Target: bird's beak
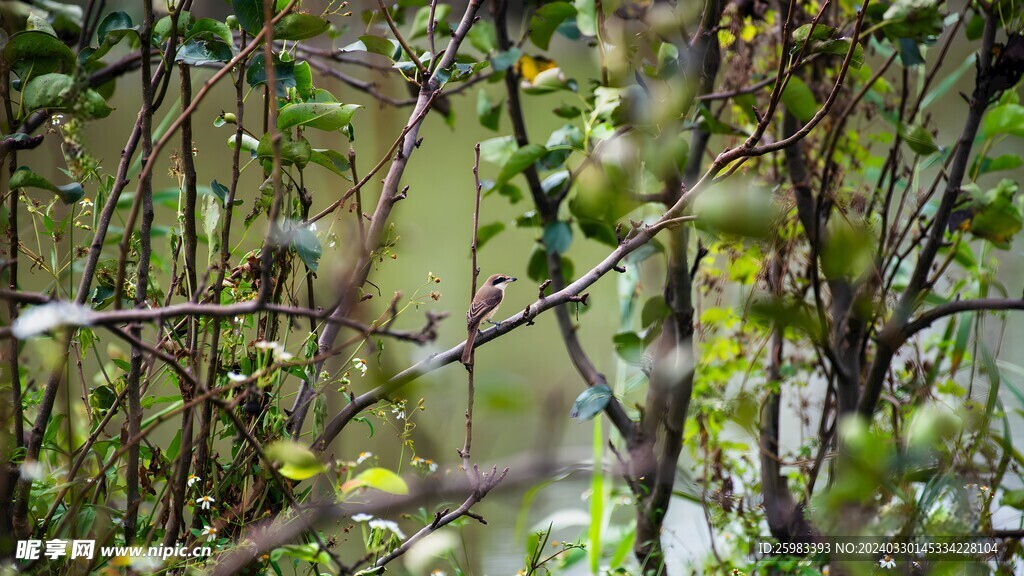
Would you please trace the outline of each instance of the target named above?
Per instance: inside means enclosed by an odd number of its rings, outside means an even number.
[[[517,281],[517,278],[515,277],[510,277],[508,280],[508,282],[513,282]]]

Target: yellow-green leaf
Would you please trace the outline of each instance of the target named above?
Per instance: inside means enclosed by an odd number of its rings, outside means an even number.
[[[301,481],[317,475],[326,470],[325,466],[309,448],[291,441],[279,441],[266,446],[264,451],[268,459],[275,463],[280,464],[278,471],[282,476],[291,480]]]
[[[343,492],[347,493],[357,488],[365,487],[374,489],[391,494],[402,495],[408,494],[409,491],[407,483],[398,475],[392,471],[385,468],[376,467],[365,470],[354,478],[343,484],[341,488]]]

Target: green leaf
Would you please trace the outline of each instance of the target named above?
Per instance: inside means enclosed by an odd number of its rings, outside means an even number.
[[[185,41],[196,38],[210,40],[220,41],[230,46],[233,44],[233,37],[231,32],[227,25],[217,20],[210,18],[200,18],[189,27]]]
[[[582,149],[584,138],[583,132],[577,126],[566,124],[551,133],[545,145],[548,151],[539,162],[540,166],[545,169],[554,169],[563,165],[573,151]]]
[[[264,9],[262,0],[231,0],[234,15],[237,19],[240,26],[252,36],[257,35],[263,26],[264,18]]]
[[[964,28],[966,38],[971,41],[977,41],[982,37],[985,24],[985,18],[979,14],[972,14],[968,20]],[[975,59],[974,54],[971,54],[969,59],[973,61]]]
[[[550,222],[545,226],[542,237],[543,243],[548,251],[561,254],[566,253],[572,242],[572,230],[568,223],[563,221]]]
[[[230,61],[233,57],[233,52],[229,45],[221,41],[198,38],[194,38],[185,42],[175,54],[175,61],[184,63],[191,66],[202,66],[207,64]]]
[[[37,30],[26,30],[12,35],[4,49],[4,55],[13,72],[23,81],[27,81],[30,75],[41,75],[65,70],[69,71],[74,67],[75,57],[71,49],[53,35]]]
[[[323,102],[322,98],[326,95],[330,95],[330,98],[336,100],[327,90],[320,90],[314,89],[312,81],[312,71],[308,62],[301,61],[296,63],[293,69],[293,75],[295,79],[295,90],[300,98],[305,101]]]
[[[484,61],[468,63],[457,63],[448,68],[438,71],[438,80],[442,86],[448,83],[457,83],[469,79],[472,75],[481,70],[490,66],[490,62],[485,60]]]
[[[287,88],[296,88],[297,84],[294,72],[296,62],[290,61],[281,61],[278,56],[274,54],[273,61],[277,97],[283,98],[287,96]],[[260,53],[253,58],[247,71],[246,78],[250,86],[266,85],[267,77],[264,54]]]
[[[567,119],[579,119],[582,112],[578,107],[564,104],[553,110],[554,115],[560,118]]]
[[[264,453],[270,461],[280,465],[278,471],[282,476],[291,480],[300,481],[313,477],[325,471],[326,467],[312,451],[307,447],[298,443],[289,441],[276,441],[264,447]]]
[[[613,228],[606,223],[599,220],[586,218],[577,218],[576,222],[581,231],[586,238],[592,239],[611,247],[617,247],[619,243]]]
[[[354,478],[343,484],[341,488],[342,492],[347,493],[354,489],[362,487],[372,488],[389,494],[402,495],[408,494],[409,491],[407,483],[398,475],[392,471],[385,468],[376,467],[368,469],[362,472]]]
[[[401,45],[397,41],[378,36],[369,35],[359,36],[357,41],[339,50],[339,52],[345,52],[362,51],[385,56],[394,62],[400,59],[402,54],[402,50]]]
[[[1019,186],[1013,181],[1008,179],[1002,179],[996,188],[987,190],[983,195],[974,185],[964,187],[975,198],[969,208],[971,215],[969,230],[974,235],[988,240],[998,247],[1007,250],[1014,235],[1024,226],[1024,220],[1020,206],[1013,200]]]
[[[313,149],[311,154],[310,161],[326,168],[350,181],[351,181],[349,160],[343,155],[336,151],[328,149]]]
[[[493,222],[479,227],[477,234],[477,250],[481,249],[487,242],[496,236],[506,228],[505,224],[498,222]]]
[[[32,111],[43,109],[66,109],[70,107],[69,99],[74,96],[74,79],[68,75],[56,73],[51,73],[33,77],[24,87],[22,95],[22,102],[27,110]]]
[[[845,57],[850,49],[850,40],[844,38],[840,38],[825,43],[820,46],[815,48],[812,53],[819,53],[828,54]],[[850,62],[850,67],[854,69],[860,69],[864,62],[864,50],[862,44],[858,44],[854,47]]]
[[[917,42],[910,38],[901,37],[898,40],[900,59],[904,67],[911,67],[919,65],[925,62],[919,46]]]
[[[87,57],[91,60],[97,60],[107,53],[111,48],[122,40],[127,35],[132,34],[139,38],[138,30],[139,26],[133,26],[132,20],[128,14],[122,11],[116,11],[107,15],[100,23],[97,28],[97,39],[101,45]]]
[[[361,107],[360,105],[335,103],[303,103],[299,104],[290,104],[281,109],[278,116],[277,125],[280,130],[284,130],[298,126],[320,129],[326,131],[336,131],[349,124],[356,110]]]
[[[570,417],[574,418],[581,421],[587,421],[593,418],[601,412],[610,402],[613,396],[612,390],[604,383],[588,388],[581,393],[576,399],[570,412]]]
[[[153,39],[154,44],[159,44],[169,37],[171,30],[172,18],[168,15],[158,20],[153,29]],[[189,11],[183,11],[178,15],[177,26],[177,34],[183,37],[187,36],[189,29],[194,21]]]
[[[644,304],[641,314],[641,325],[645,328],[649,327],[662,320],[671,312],[663,296],[659,295],[649,298]]]
[[[699,216],[695,223],[697,228],[721,234],[733,234],[741,236],[764,238],[774,233],[781,212],[770,191],[751,186],[728,191],[716,189],[710,190],[696,199],[693,205],[693,212]]]
[[[576,15],[577,10],[570,2],[557,1],[542,5],[533,15],[530,20],[530,39],[535,45],[544,50],[548,49],[551,38],[558,27],[563,21]]]
[[[547,256],[546,251],[540,246],[535,246],[531,254],[527,267],[527,274],[530,279],[540,283],[548,277]],[[574,266],[571,260],[562,255],[561,260],[562,271],[565,278],[570,279],[574,277]]]
[[[115,403],[117,395],[113,388],[108,385],[101,385],[92,390],[89,396],[89,405],[94,408],[101,411],[105,411],[111,408]]]
[[[80,183],[75,182],[61,186],[57,186],[51,183],[46,179],[26,167],[20,167],[11,176],[9,184],[10,189],[29,188],[33,188],[44,189],[53,192],[59,196],[65,204],[71,204],[81,199],[84,195],[84,191]]]
[[[478,91],[477,106],[477,114],[480,125],[493,131],[498,130],[502,110],[504,102],[503,99],[496,102],[492,101],[484,88]]]
[[[310,160],[312,153],[311,145],[308,140],[303,137],[296,141],[291,139],[291,136],[287,133],[283,133],[281,139],[280,148],[282,164],[287,165],[295,165],[301,168],[305,167]],[[260,141],[256,151],[258,160],[271,162],[273,159],[273,149],[270,138],[270,133],[267,133]]]
[[[563,192],[566,185],[570,183],[571,179],[571,174],[569,170],[559,170],[547,176],[541,183],[541,187],[544,193],[549,196],[555,196]]]
[[[940,4],[930,0],[895,0],[888,8],[883,15],[884,25],[883,30],[889,37],[921,41],[929,40],[943,31],[943,16],[940,11]]]
[[[1012,103],[1007,103],[991,108],[985,116],[983,122],[982,130],[986,138],[990,138],[1002,134],[1007,134],[1019,137],[1024,137],[1024,106]]]
[[[710,109],[703,103],[698,104],[699,125],[701,129],[712,134],[740,135],[744,135],[744,132],[722,121],[712,113]]]
[[[270,554],[270,561],[275,562],[284,557],[313,564],[329,564],[331,561],[330,554],[320,548],[319,544],[315,543],[308,544],[287,544],[273,549]]]
[[[57,35],[53,27],[45,16],[36,12],[30,12],[27,17],[26,26],[26,30],[36,30],[41,31],[56,37]]]
[[[836,33],[835,29],[825,25],[820,24],[814,25],[812,34],[812,24],[804,24],[795,30],[792,35],[792,39],[796,45],[796,49],[799,50],[800,46],[809,39],[813,42],[816,41],[826,41],[832,38]]]
[[[125,11],[114,11],[107,15],[100,23],[97,28],[97,38],[102,41],[106,41],[108,36],[112,35],[119,36],[123,33],[130,32],[138,33],[138,26],[134,26],[131,18]]]
[[[490,59],[493,69],[497,72],[501,72],[513,67],[522,55],[522,51],[518,48],[513,48],[505,52],[498,54]]]
[[[288,40],[292,41],[303,40],[315,37],[327,31],[331,25],[328,21],[312,14],[304,13],[290,13],[282,18],[274,27],[274,40]]]
[[[930,155],[940,150],[935,144],[931,133],[923,125],[917,125],[910,127],[905,125],[900,127],[899,133],[904,139],[911,150],[920,155],[925,156]]]
[[[597,32],[597,17],[596,4],[595,0],[574,0],[574,6],[577,12],[576,24],[581,34],[585,36],[596,36]]]
[[[177,429],[175,435],[165,452],[165,456],[172,462],[176,460],[180,450],[181,434],[181,429]]]
[[[810,89],[807,86],[800,78],[794,76],[790,78],[789,82],[781,95],[781,99],[789,112],[802,122],[807,122],[812,119],[819,109],[819,105]]]
[[[496,29],[493,23],[489,20],[481,20],[473,25],[468,33],[467,37],[471,45],[485,55],[497,48],[497,38]]]
[[[220,200],[221,204],[227,207],[227,200],[230,192],[228,188],[214,179],[211,183],[211,193]]]
[[[481,159],[487,162],[498,165],[504,165],[517,150],[517,144],[514,136],[509,135],[490,139],[480,142]]]
[[[503,165],[499,173],[497,180],[498,183],[503,183],[509,180],[530,166],[531,166],[547,152],[546,148],[537,144],[527,144],[514,152]]]
[[[647,73],[652,77],[660,79],[667,79],[672,77],[680,70],[679,63],[679,48],[670,42],[663,42],[659,47],[657,55],[657,65],[652,69],[647,66]]]
[[[105,98],[95,90],[91,89],[87,89],[79,94],[79,106],[78,110],[81,116],[87,119],[105,118],[114,110],[107,105]]]
[[[615,569],[620,567],[625,563],[627,558],[632,551],[636,538],[636,527],[634,523],[624,532],[614,551],[608,565],[613,569],[609,574],[616,574]]]
[[[319,260],[322,255],[322,249],[321,244],[315,233],[310,226],[303,226],[294,230],[292,241],[292,246],[296,251],[306,267],[315,272],[317,272]]]
[[[1024,165],[1024,159],[1017,155],[1011,154],[1006,154],[993,158],[986,156],[980,159],[980,165],[976,166],[975,169],[979,175],[998,171],[1013,170],[1018,168]]]
[[[411,33],[411,38],[414,39],[427,35],[430,12],[430,6],[424,6],[417,11],[413,21]],[[434,18],[437,23],[436,33],[447,32],[449,28],[446,21],[451,12],[451,6],[447,4],[437,4],[435,10]]]
[[[639,335],[634,332],[623,332],[616,334],[613,338],[613,343],[616,353],[625,361],[632,364],[639,364],[642,362],[644,349],[643,340]]]
[[[1024,510],[1024,489],[1019,489],[1017,490],[1010,490],[1003,493],[1001,500],[1002,505],[1011,507],[1020,510]]]
[[[942,78],[931,91],[926,94],[921,102],[920,109],[922,110],[926,109],[949,92],[969,70],[974,70],[976,58],[973,53],[966,57],[959,67],[951,72],[942,74]]]
[[[790,326],[806,334],[814,341],[821,341],[821,327],[817,319],[808,309],[805,303],[788,301],[777,299],[769,299],[752,303],[749,309],[753,319],[766,321],[780,327]]]

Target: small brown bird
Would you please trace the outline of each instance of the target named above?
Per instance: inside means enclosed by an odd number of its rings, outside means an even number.
[[[460,361],[465,365],[470,365],[474,343],[481,324],[491,318],[497,311],[503,299],[505,290],[509,283],[515,282],[517,278],[495,273],[489,277],[477,292],[474,297],[467,315],[467,324],[468,334],[465,347]]]

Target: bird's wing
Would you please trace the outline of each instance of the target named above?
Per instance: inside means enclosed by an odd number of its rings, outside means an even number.
[[[479,323],[497,308],[501,303],[503,294],[499,290],[482,298],[475,298],[470,309],[467,314],[467,324],[471,326]]]

